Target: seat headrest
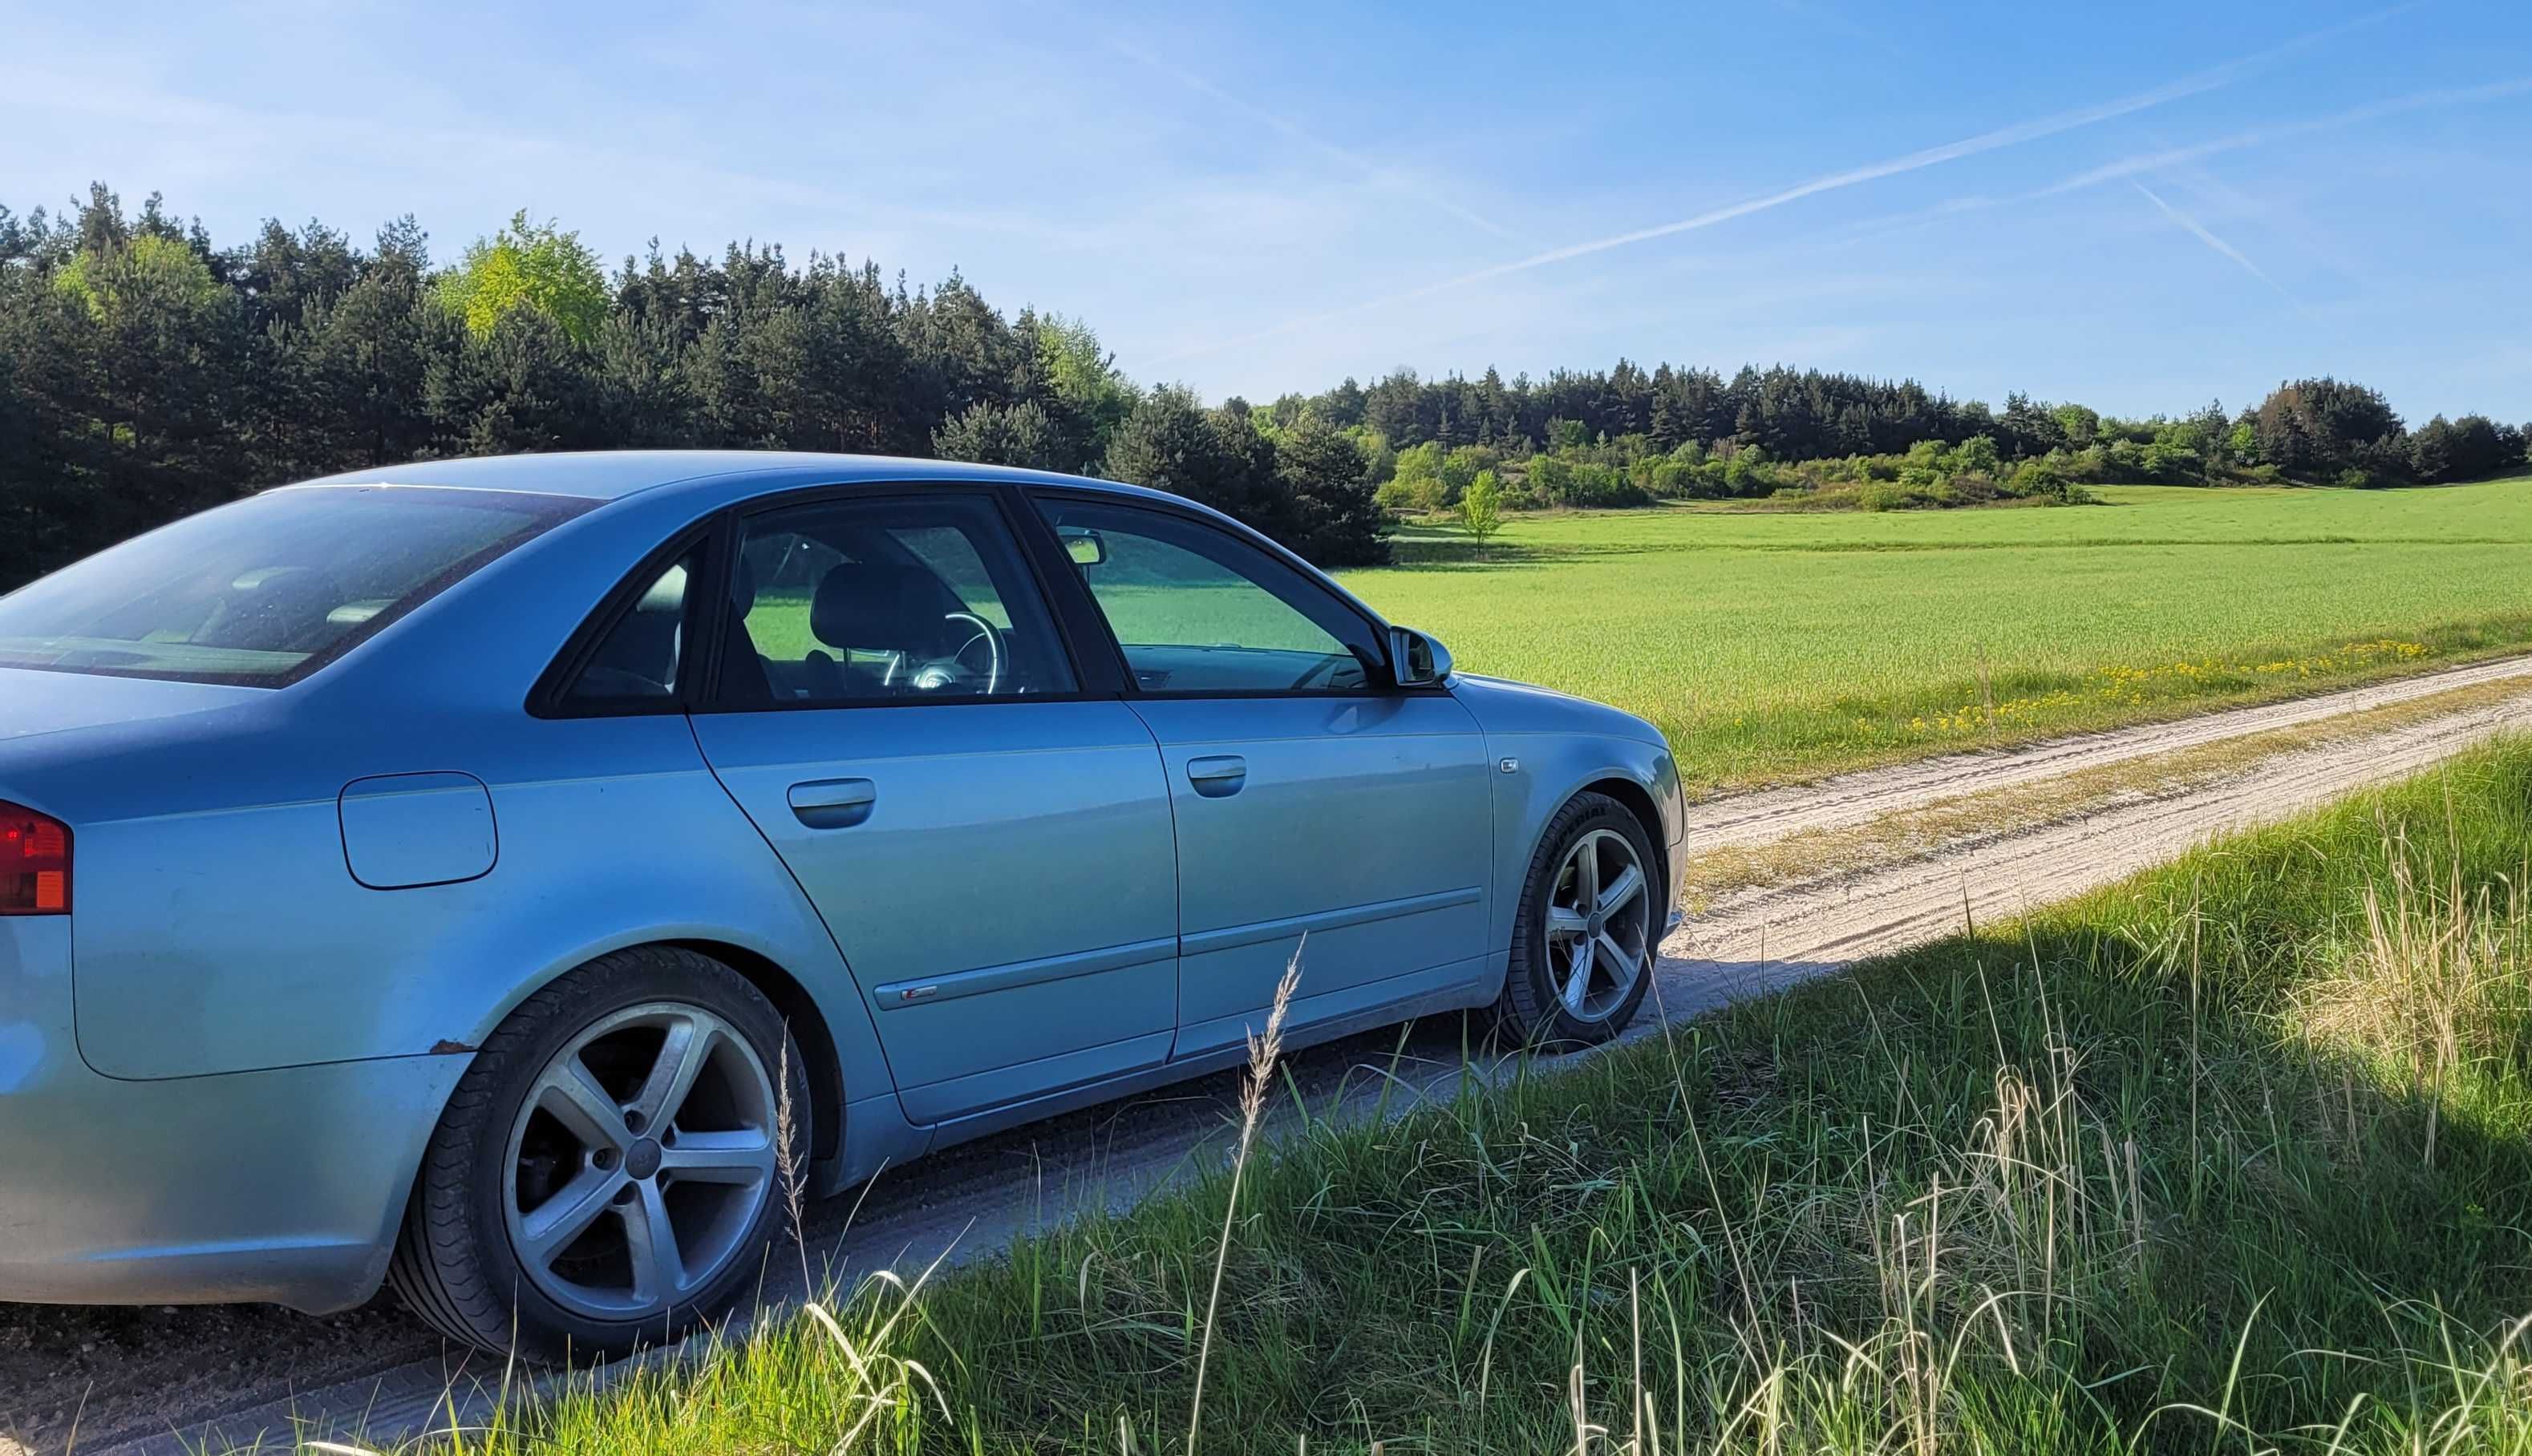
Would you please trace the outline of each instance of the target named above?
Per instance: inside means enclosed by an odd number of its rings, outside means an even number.
[[[820,582],[813,600],[810,625],[813,635],[830,647],[934,652],[946,629],[945,614],[962,609],[956,598],[930,571],[918,566],[871,562],[849,562],[831,569]]]

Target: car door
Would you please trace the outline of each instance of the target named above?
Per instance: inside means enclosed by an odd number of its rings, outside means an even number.
[[[1293,1016],[1297,1025],[1358,1015],[1466,985],[1485,974],[1492,833],[1486,747],[1473,716],[1446,691],[1389,687],[1377,625],[1321,581],[1205,516],[1105,496],[1035,492],[1126,668],[1130,703],[1159,741],[1176,819],[1180,938],[1179,1034],[1173,1056],[1193,1058],[1239,1042],[1261,1020],[1303,933],[1308,942]]]
[[[995,490],[934,488],[915,494],[844,493],[743,515],[727,575],[731,598],[708,709],[693,719],[706,757],[822,912],[870,1006],[907,1115],[918,1123],[950,1119],[1162,1063],[1175,1032],[1177,909],[1171,809],[1152,736],[1116,695],[1113,671],[1087,682],[1071,660]]]

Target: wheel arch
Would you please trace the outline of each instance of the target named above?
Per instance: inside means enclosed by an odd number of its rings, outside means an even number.
[[[1628,810],[1643,830],[1660,869],[1660,883],[1667,885],[1676,868],[1670,865],[1665,826],[1655,800],[1642,785],[1628,777],[1614,774],[1595,779],[1579,787],[1557,806],[1558,810],[1582,793],[1596,793],[1615,801]]]
[[[729,966],[767,997],[781,1016],[801,1053],[811,1095],[811,1156],[821,1162],[835,1158],[842,1148],[846,1077],[834,1035],[817,1000],[797,978],[764,953],[725,941],[703,938],[685,938],[655,942],[690,950]]]
[[[1520,903],[1532,866],[1556,817],[1580,795],[1595,792],[1619,805],[1637,821],[1651,849],[1662,893],[1675,895],[1674,846],[1661,805],[1669,784],[1667,753],[1656,747],[1624,740],[1566,734],[1543,734],[1498,737],[1490,751],[1519,761],[1519,769],[1495,774],[1497,893],[1491,939],[1498,948],[1511,946]]]

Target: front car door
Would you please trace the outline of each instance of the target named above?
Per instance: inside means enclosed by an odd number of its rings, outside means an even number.
[[[1459,1000],[1487,971],[1492,830],[1486,746],[1473,716],[1443,689],[1401,691],[1389,685],[1378,626],[1317,578],[1202,515],[1103,495],[1033,492],[1105,623],[1128,675],[1128,700],[1160,743],[1177,828],[1180,943],[1178,1058],[1196,1057],[1236,1044],[1261,1025],[1277,984],[1305,932],[1307,943],[1292,1020],[1297,1025],[1345,1019],[1438,996]]]
[[[1116,694],[1112,671],[1088,683],[1067,652],[996,490],[930,487],[911,494],[843,493],[743,515],[727,576],[732,598],[709,708],[693,719],[706,757],[822,912],[870,1006],[907,1116],[938,1123],[1156,1065],[1166,1059],[1175,1028],[1177,912],[1171,806],[1151,734]]]

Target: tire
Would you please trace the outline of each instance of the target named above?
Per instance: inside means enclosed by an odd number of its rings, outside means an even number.
[[[475,1347],[542,1362],[622,1354],[640,1343],[669,1342],[702,1319],[726,1314],[753,1285],[783,1215],[785,1168],[805,1170],[810,1101],[801,1056],[774,1005],[735,970],[694,951],[657,945],[613,953],[573,971],[532,995],[489,1037],[460,1081],[427,1148],[388,1277],[406,1305],[444,1335]]]
[[[1575,797],[1549,821],[1528,868],[1515,924],[1505,984],[1493,1012],[1500,1035],[1520,1044],[1544,1051],[1570,1051],[1605,1042],[1620,1035],[1633,1020],[1649,986],[1665,904],[1655,875],[1660,862],[1640,820],[1619,802],[1588,791]],[[1592,849],[1596,878],[1631,861],[1640,878],[1635,892],[1596,927],[1566,913],[1578,900],[1579,856],[1586,845]],[[1579,937],[1592,946],[1582,996],[1572,995],[1575,943]],[[1621,888],[1613,875],[1600,887],[1605,895]]]

